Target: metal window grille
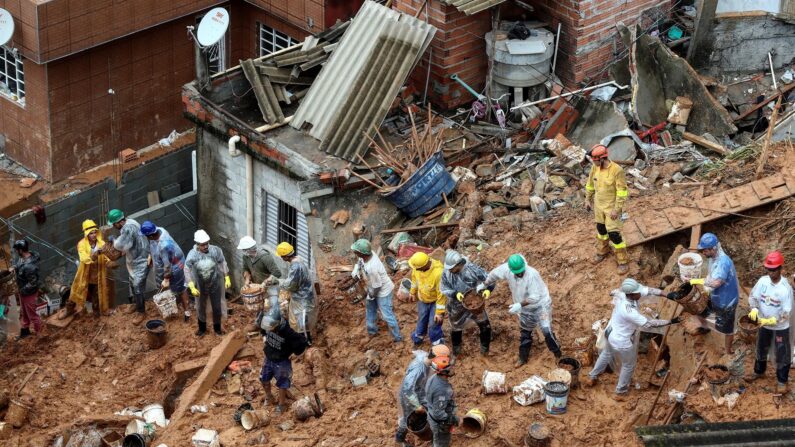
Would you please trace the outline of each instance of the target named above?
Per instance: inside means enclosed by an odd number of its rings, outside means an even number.
[[[289,47],[298,43],[299,41],[283,33],[261,23],[258,23],[259,33],[259,49],[258,53],[260,57]]]
[[[24,79],[23,60],[16,52],[4,47],[0,47],[0,94],[20,103],[24,104],[25,90]]]
[[[282,201],[279,201],[278,230],[278,241],[286,241],[295,247],[297,244],[297,238],[298,234],[297,227],[297,210],[291,206]]]

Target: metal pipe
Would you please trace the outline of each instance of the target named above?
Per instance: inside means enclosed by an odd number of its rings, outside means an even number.
[[[567,93],[531,102],[521,104],[517,106],[510,108],[510,112],[511,111],[554,100],[559,98],[563,98],[571,96],[576,94],[585,92],[589,91],[606,86],[610,85],[614,85],[619,89],[625,89],[629,87],[628,85],[620,85],[614,81],[608,82],[585,88],[577,90]]]
[[[197,192],[197,153],[194,149],[191,153],[192,178],[192,183],[194,193],[196,190]]]
[[[253,238],[254,226],[254,192],[253,169],[253,157],[248,153],[245,154],[246,164],[246,217],[247,235]]]
[[[561,23],[559,22],[557,30],[556,38],[555,43],[555,47],[552,66],[552,75],[555,75],[555,70],[559,47],[559,41],[561,30]]]
[[[778,90],[775,72],[774,73],[774,68],[772,60],[772,56],[770,52],[768,52],[768,56],[771,73],[772,80],[774,89]]]

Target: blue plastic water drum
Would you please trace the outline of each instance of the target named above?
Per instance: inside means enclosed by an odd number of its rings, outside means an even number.
[[[546,406],[546,409],[549,414],[564,414],[567,410],[567,400],[569,392],[569,386],[563,382],[553,381],[548,383],[544,386]]]

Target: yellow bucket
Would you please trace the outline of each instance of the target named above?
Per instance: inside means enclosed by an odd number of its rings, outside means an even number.
[[[473,408],[467,412],[462,421],[461,428],[465,435],[470,438],[476,438],[482,435],[486,428],[487,422],[487,417],[482,411],[476,408]]]

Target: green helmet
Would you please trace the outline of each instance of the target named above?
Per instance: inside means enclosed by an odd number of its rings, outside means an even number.
[[[108,222],[108,224],[112,225],[118,222],[123,219],[124,219],[124,214],[121,210],[117,209],[113,209],[108,212],[107,218]]]
[[[364,239],[358,239],[352,244],[351,249],[356,252],[360,253],[364,255],[371,255],[372,251],[371,244],[368,240]]]
[[[524,258],[519,254],[512,254],[508,259],[508,266],[511,272],[515,274],[519,274],[525,271],[526,265]]]

